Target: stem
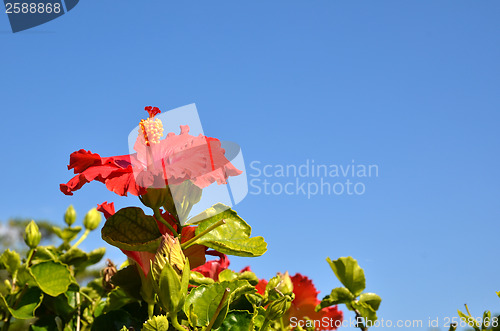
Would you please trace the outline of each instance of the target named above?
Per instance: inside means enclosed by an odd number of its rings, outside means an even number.
[[[177,315],[171,317],[171,322],[175,329],[177,329],[179,331],[186,331],[186,329],[180,325],[177,319]]]
[[[358,327],[363,331],[368,331],[368,328],[363,325],[363,323],[358,323],[358,319],[361,318],[362,320],[362,316],[360,312],[358,311],[360,310],[354,309],[355,315],[356,313],[356,317],[357,327]]]
[[[175,230],[168,222],[164,220],[160,213],[159,209],[154,209],[154,217],[156,220],[161,222],[166,225],[169,230],[173,233],[175,237],[178,237],[179,235]]]
[[[85,240],[90,232],[90,230],[86,229],[82,236],[80,238],[70,249],[77,248],[78,246],[79,245]]]
[[[152,319],[151,318],[153,317],[154,313],[154,309],[155,305],[150,303],[148,303],[148,318]]]
[[[187,241],[182,244],[181,243],[181,248],[184,249],[186,249],[188,247],[201,237],[218,227],[224,224],[225,224],[225,220],[219,220],[219,221],[215,223],[199,234]]]
[[[33,258],[35,253],[36,253],[36,249],[30,249],[29,253],[28,254],[27,261],[26,263],[28,267],[31,265],[31,262]],[[17,277],[17,272],[16,275]]]
[[[11,316],[9,312],[7,312],[7,316],[5,320],[4,318],[4,323],[2,329],[2,331],[8,331],[8,330],[10,326]]]
[[[468,306],[469,305],[465,304],[464,305],[469,316],[471,316],[471,314],[468,308]]]
[[[270,322],[270,320],[266,317],[259,331],[265,331],[265,330]]]
[[[224,292],[220,302],[214,314],[211,319],[209,324],[205,330],[203,331],[210,331],[214,324],[218,316],[224,305],[228,295],[229,295],[230,289],[228,288],[226,288]]]
[[[283,317],[280,317],[279,321],[280,323],[281,329],[284,330],[285,330],[284,322],[283,321]]]
[[[80,293],[78,292],[76,292],[75,298],[76,298],[77,312],[76,329],[76,331],[80,331],[80,316],[81,312],[80,301]]]

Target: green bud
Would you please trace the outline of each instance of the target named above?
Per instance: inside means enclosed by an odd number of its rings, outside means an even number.
[[[281,317],[282,316],[290,309],[292,300],[293,300],[294,295],[292,293],[291,297],[290,295],[286,295],[272,302],[266,310],[267,312],[267,317],[265,317],[269,320],[274,320]]]
[[[77,218],[76,212],[73,206],[71,204],[67,209],[64,216],[64,220],[67,225],[70,226],[76,221],[76,216]]]
[[[96,229],[98,227],[102,217],[100,212],[98,212],[96,208],[93,208],[86,214],[83,223],[86,229],[91,231]]]
[[[182,309],[187,293],[190,276],[190,271],[189,262],[185,257],[182,251],[178,238],[165,234],[153,261],[151,262],[149,275],[153,279],[152,284],[155,290],[158,295],[160,306],[167,312],[174,315]]]
[[[166,204],[172,199],[168,188],[148,188],[146,194],[140,196],[141,201],[144,205],[153,209],[154,210]]]
[[[32,249],[36,248],[40,242],[41,238],[41,234],[39,230],[39,228],[36,223],[33,220],[26,226],[25,231],[24,242]]]
[[[164,234],[160,245],[155,255],[152,265],[152,270],[154,278],[159,281],[160,275],[166,264],[170,264],[176,272],[180,280],[185,263],[186,259],[180,244],[179,239],[169,235],[170,234]]]
[[[291,279],[287,271],[285,274],[278,273],[281,279],[280,283],[277,285],[276,289],[280,291],[284,295],[293,293],[293,284]]]

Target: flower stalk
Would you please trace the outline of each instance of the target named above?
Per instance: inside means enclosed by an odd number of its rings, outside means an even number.
[[[205,330],[206,331],[210,331],[215,323],[215,322],[221,311],[224,306],[224,305],[229,294],[230,290],[229,288],[226,288],[224,292],[220,302],[216,310],[209,323],[209,324]]]
[[[174,237],[179,237],[179,235],[177,231],[166,221],[164,219],[161,215],[160,210],[157,208],[155,208],[154,211],[154,216],[157,221],[159,221],[165,225],[166,225],[169,230],[173,233]]]
[[[182,244],[181,243],[181,248],[184,249],[188,248],[190,246],[197,240],[201,237],[205,235],[213,230],[218,227],[226,223],[225,220],[219,220],[219,221],[215,223],[199,234],[187,241]]]

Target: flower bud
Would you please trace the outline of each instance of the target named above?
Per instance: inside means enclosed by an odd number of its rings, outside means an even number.
[[[70,226],[76,221],[76,216],[77,218],[76,212],[73,206],[71,204],[67,209],[64,216],[64,220],[67,225]]]
[[[185,259],[178,238],[165,234],[159,248],[151,265],[150,273],[147,276],[152,278],[152,284],[158,296],[160,305],[164,310],[170,314],[177,314],[183,307],[187,293],[189,283],[190,273],[189,261]]]
[[[152,268],[154,279],[159,280],[160,273],[164,268],[165,264],[170,264],[174,269],[180,278],[182,270],[183,271],[186,259],[181,247],[179,240],[168,234],[164,234],[162,241],[153,261]]]
[[[36,223],[33,220],[26,226],[25,231],[24,242],[32,249],[36,248],[40,242],[41,238],[41,234],[39,230],[39,228]]]
[[[96,208],[93,208],[86,214],[83,223],[86,229],[91,231],[97,228],[98,227],[102,217],[100,213],[98,212]]]
[[[278,273],[281,279],[279,283],[276,288],[278,290],[284,295],[293,293],[293,284],[291,279],[287,271],[285,274]]]
[[[170,192],[168,188],[148,188],[146,194],[140,196],[141,201],[144,205],[153,209],[154,210],[166,204],[172,199]]]
[[[273,320],[281,317],[282,316],[290,309],[292,300],[293,300],[293,293],[292,296],[288,295],[286,295],[272,302],[266,310],[267,312],[267,317],[265,317],[269,320]]]

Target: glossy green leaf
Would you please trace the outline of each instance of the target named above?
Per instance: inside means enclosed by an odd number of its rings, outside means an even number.
[[[322,309],[333,305],[341,304],[345,304],[350,302],[354,299],[356,298],[354,296],[347,288],[343,287],[339,287],[332,290],[330,295],[325,296],[320,303],[316,306],[315,311],[317,312]]]
[[[367,303],[369,305],[376,311],[379,309],[380,304],[382,300],[381,297],[374,293],[362,293],[359,298],[359,301]]]
[[[246,281],[238,280],[233,282],[226,281],[209,285],[203,285],[196,288],[192,289],[185,302],[184,309],[191,324],[195,326],[207,326],[215,312],[223,297],[226,288],[229,288],[230,292],[229,296],[223,304],[223,307],[218,316],[214,328],[219,327],[224,319],[228,311],[229,304],[241,296],[247,293],[251,293],[255,292],[255,288]]]
[[[220,220],[225,220],[226,223],[214,229],[197,240],[196,243],[201,244],[225,254],[232,255],[250,257],[259,256],[263,254],[267,251],[267,245],[263,237],[250,237],[251,233],[251,228],[243,219],[239,217],[235,211],[226,206],[225,210],[200,222],[195,233],[199,234]]]
[[[6,249],[0,257],[0,266],[3,266],[11,275],[19,269],[21,265],[21,262],[19,254],[15,251],[11,251],[10,249]]]
[[[359,311],[361,315],[365,321],[369,321],[369,323],[373,324],[377,319],[376,311],[366,302],[358,301],[357,300],[350,303],[350,307]]]
[[[73,279],[69,270],[67,266],[57,262],[49,261],[45,261],[47,262],[42,262],[31,267],[31,274],[42,291],[54,297],[66,292]]]
[[[208,285],[214,283],[214,280],[208,277],[206,277],[202,274],[198,272],[194,271],[191,271],[190,276],[190,284],[195,286],[204,285]]]
[[[220,273],[218,277],[219,281],[219,282],[226,281],[231,281],[237,278],[238,275],[239,274],[229,269],[226,269],[221,272]]]
[[[104,225],[101,232],[103,239],[110,244],[121,249],[136,251],[153,251],[157,249],[161,240],[161,234],[158,229],[158,226],[153,216],[145,215],[142,209],[137,207],[127,207],[120,210],[109,218]]]
[[[228,313],[222,324],[217,330],[220,331],[248,331],[253,330],[252,319],[253,315],[246,311],[233,310]]]
[[[5,298],[0,295],[0,304],[4,309],[8,309],[14,318],[19,319],[30,319],[34,317],[36,309],[40,306],[43,298],[43,293],[39,288],[35,287],[29,287],[22,291],[17,296],[15,305],[13,307],[9,307]]]
[[[259,278],[253,272],[249,271],[245,271],[243,272],[238,274],[238,275],[236,278],[236,279],[241,280],[247,280],[250,284],[255,286],[256,285],[259,283]]]
[[[331,268],[339,280],[353,295],[357,297],[365,288],[365,277],[363,269],[359,266],[356,260],[351,257],[342,257],[338,259],[333,261],[328,258],[327,257],[327,261]]]
[[[142,331],[167,331],[169,326],[168,320],[166,316],[162,315],[158,315],[160,316],[154,316],[145,322],[143,325]]]

